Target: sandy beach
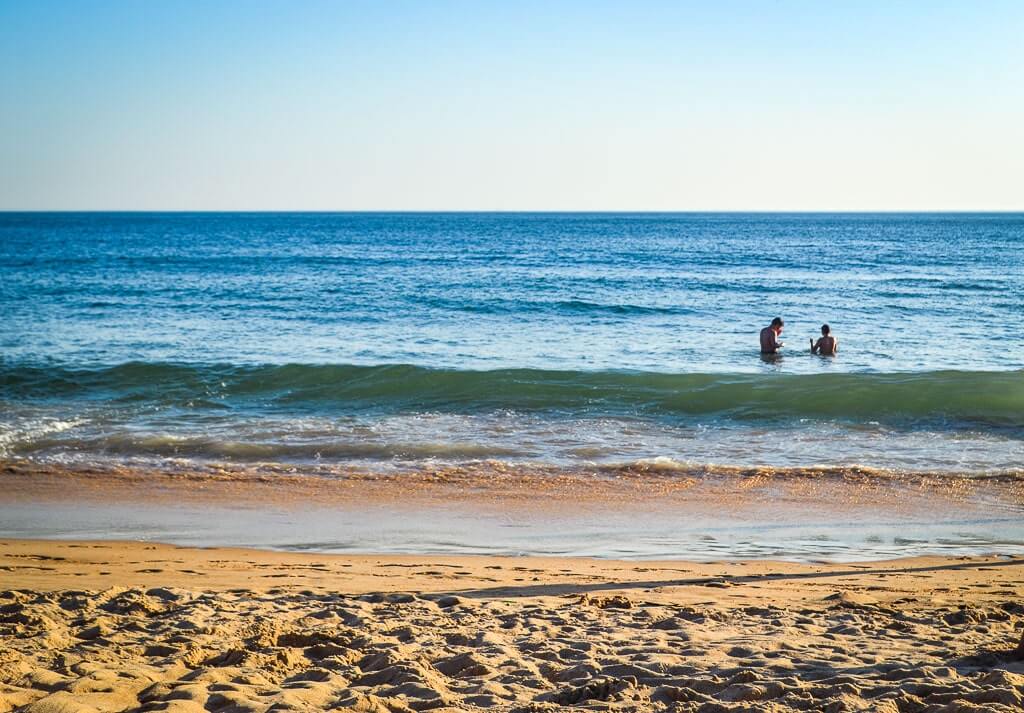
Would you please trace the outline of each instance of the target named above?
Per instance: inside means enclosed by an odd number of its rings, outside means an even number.
[[[0,713],[559,713],[1024,713],[1024,198],[1019,177],[1024,158],[1024,2],[400,2],[0,1]]]
[[[1009,558],[921,558],[854,564],[632,562],[572,558],[409,556],[340,556],[216,548],[194,549],[149,543],[11,540],[0,542],[0,711],[160,711],[453,710],[540,711],[565,709],[643,711],[1013,711],[1024,706],[1024,663],[1013,653],[1024,623],[1024,560]]]

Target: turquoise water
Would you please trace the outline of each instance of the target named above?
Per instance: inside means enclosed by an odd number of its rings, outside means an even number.
[[[821,464],[976,475],[1020,475],[1024,450],[1024,214],[976,214],[9,214],[0,215],[0,458],[77,463],[323,463],[392,469],[493,460],[575,467],[643,461],[689,469],[705,465],[763,465],[795,470]],[[784,356],[764,361],[758,353],[758,330],[777,314],[786,320]],[[842,346],[835,359],[810,356],[806,347],[822,322],[830,323]]]

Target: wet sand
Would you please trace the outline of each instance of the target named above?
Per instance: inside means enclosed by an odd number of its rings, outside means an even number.
[[[643,711],[1013,711],[1024,707],[1024,663],[1013,654],[1024,623],[1024,560],[1005,558],[924,558],[853,564],[631,562],[574,558],[410,556],[334,556],[217,548],[197,549],[147,543],[0,541],[0,711],[178,711],[441,710],[552,711],[565,709]]]
[[[764,559],[852,561],[927,555],[1024,554],[1024,479],[1014,476],[977,479],[939,474],[896,475],[858,467],[789,469],[701,467],[682,471],[653,464],[616,468],[575,469],[487,462],[404,471],[379,472],[332,466],[285,466],[280,464],[87,467],[9,461],[0,465],[0,538],[118,539],[149,540],[192,546],[232,546],[304,551],[394,554],[442,553],[449,554],[593,556],[626,559]]]

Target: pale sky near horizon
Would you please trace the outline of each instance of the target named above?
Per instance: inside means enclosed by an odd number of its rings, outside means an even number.
[[[1024,2],[786,2],[441,2],[125,2],[0,0],[0,210],[1024,210]]]

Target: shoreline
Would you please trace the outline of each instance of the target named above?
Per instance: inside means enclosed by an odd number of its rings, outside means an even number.
[[[863,468],[793,472],[768,468],[710,470],[702,475],[650,468],[576,472],[487,462],[406,472],[237,466],[171,467],[75,467],[0,461],[0,538],[123,539],[170,542],[178,545],[255,547],[287,551],[356,552],[399,554],[591,556],[607,559],[655,560],[668,559],[700,560],[743,559],[846,562],[923,555],[1024,554],[1024,480],[913,477],[900,480]]]
[[[285,710],[355,710],[400,713],[422,710],[556,711],[573,704],[587,710],[650,711],[1012,711],[1024,704],[1024,663],[1013,652],[1024,625],[1024,559],[931,557],[853,564],[754,562],[615,561],[576,558],[329,555],[218,548],[197,549],[142,542],[0,540],[0,642],[0,710],[108,712],[140,708],[188,713],[224,708],[255,713]]]
[[[510,466],[490,462],[409,472],[346,471],[237,466],[151,469],[138,467],[92,468],[0,462],[0,538],[125,539],[171,542],[178,545],[255,547],[288,551],[580,556],[639,560],[684,559],[694,560],[749,559],[816,561],[882,560],[915,555],[1024,554],[1024,480],[927,478],[893,479],[865,469],[811,471],[797,476],[768,468],[714,471],[701,477],[653,469],[594,473]]]

